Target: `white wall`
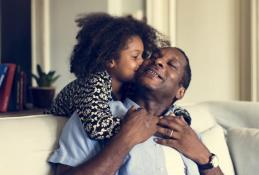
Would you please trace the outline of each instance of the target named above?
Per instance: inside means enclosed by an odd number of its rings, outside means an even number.
[[[250,30],[249,26],[250,14],[250,0],[197,0],[193,1],[185,0],[163,0],[159,1],[153,0],[146,0],[148,16],[148,22],[158,28],[162,28],[163,32],[169,34],[173,41],[172,43],[185,50],[190,59],[193,74],[193,78],[191,84],[183,101],[185,103],[202,101],[207,100],[250,100],[251,89],[250,60]],[[75,40],[75,36],[77,32],[77,28],[74,22],[78,14],[96,11],[111,12],[115,11],[119,9],[119,13],[123,13],[125,1],[115,0],[78,0],[74,1],[68,0],[49,0],[50,22],[50,69],[56,70],[58,74],[62,75],[55,85],[58,91],[74,78],[69,72],[69,59]],[[121,8],[110,8],[112,4],[116,4]],[[139,8],[142,3],[138,3]],[[166,25],[167,20],[169,24]]]
[[[189,56],[193,74],[191,85],[183,101],[186,102],[195,102],[207,100],[240,100],[240,33],[240,0],[197,0],[193,1],[185,0],[178,0],[176,3],[176,45],[186,51],[187,55]]]
[[[119,16],[123,15],[127,15],[131,14],[132,15],[138,19],[142,19],[144,15],[144,11],[145,7],[144,8],[145,3],[144,0],[108,0],[108,13],[114,15]]]
[[[75,1],[67,0],[50,0],[50,70],[56,70],[61,76],[55,84],[58,92],[69,82],[75,78],[69,71],[70,67],[69,66],[69,59],[72,50],[75,43],[75,39],[78,29],[75,22],[74,22],[80,13],[81,14],[100,11],[107,12],[107,0],[73,0]]]

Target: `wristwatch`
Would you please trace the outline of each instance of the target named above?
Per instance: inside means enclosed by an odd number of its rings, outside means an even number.
[[[200,170],[206,170],[214,168],[219,166],[219,162],[217,156],[214,154],[212,152],[209,158],[209,162],[205,164],[198,164],[199,171]]]

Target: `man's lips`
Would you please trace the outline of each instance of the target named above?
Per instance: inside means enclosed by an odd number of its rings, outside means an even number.
[[[159,77],[158,78],[163,80],[163,78],[162,73],[161,73],[154,67],[149,67],[143,70],[145,71],[142,72],[149,74],[150,74],[155,77]]]

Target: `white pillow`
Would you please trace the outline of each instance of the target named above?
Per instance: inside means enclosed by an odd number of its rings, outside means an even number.
[[[200,134],[201,138],[203,142],[212,153],[216,154],[219,160],[219,165],[224,174],[229,175],[235,175],[234,170],[228,147],[225,139],[224,132],[221,126],[220,126],[216,124],[215,126],[201,133]]]
[[[237,174],[243,175],[258,174],[259,172],[259,162],[258,164],[259,158],[259,129],[245,128],[234,128],[229,130],[227,135],[228,139],[228,143],[233,162],[234,162],[234,166]]]

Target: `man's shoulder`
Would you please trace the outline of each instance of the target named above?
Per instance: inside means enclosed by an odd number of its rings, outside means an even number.
[[[109,102],[110,109],[113,116],[113,117],[117,117],[122,119],[126,113],[127,113],[128,109],[124,102],[120,101],[115,101],[113,100]]]
[[[77,135],[84,135],[85,132],[82,131],[84,131],[83,126],[77,113],[75,112],[74,112],[66,123],[63,129],[62,135],[63,133],[66,134],[69,132],[77,132]]]

